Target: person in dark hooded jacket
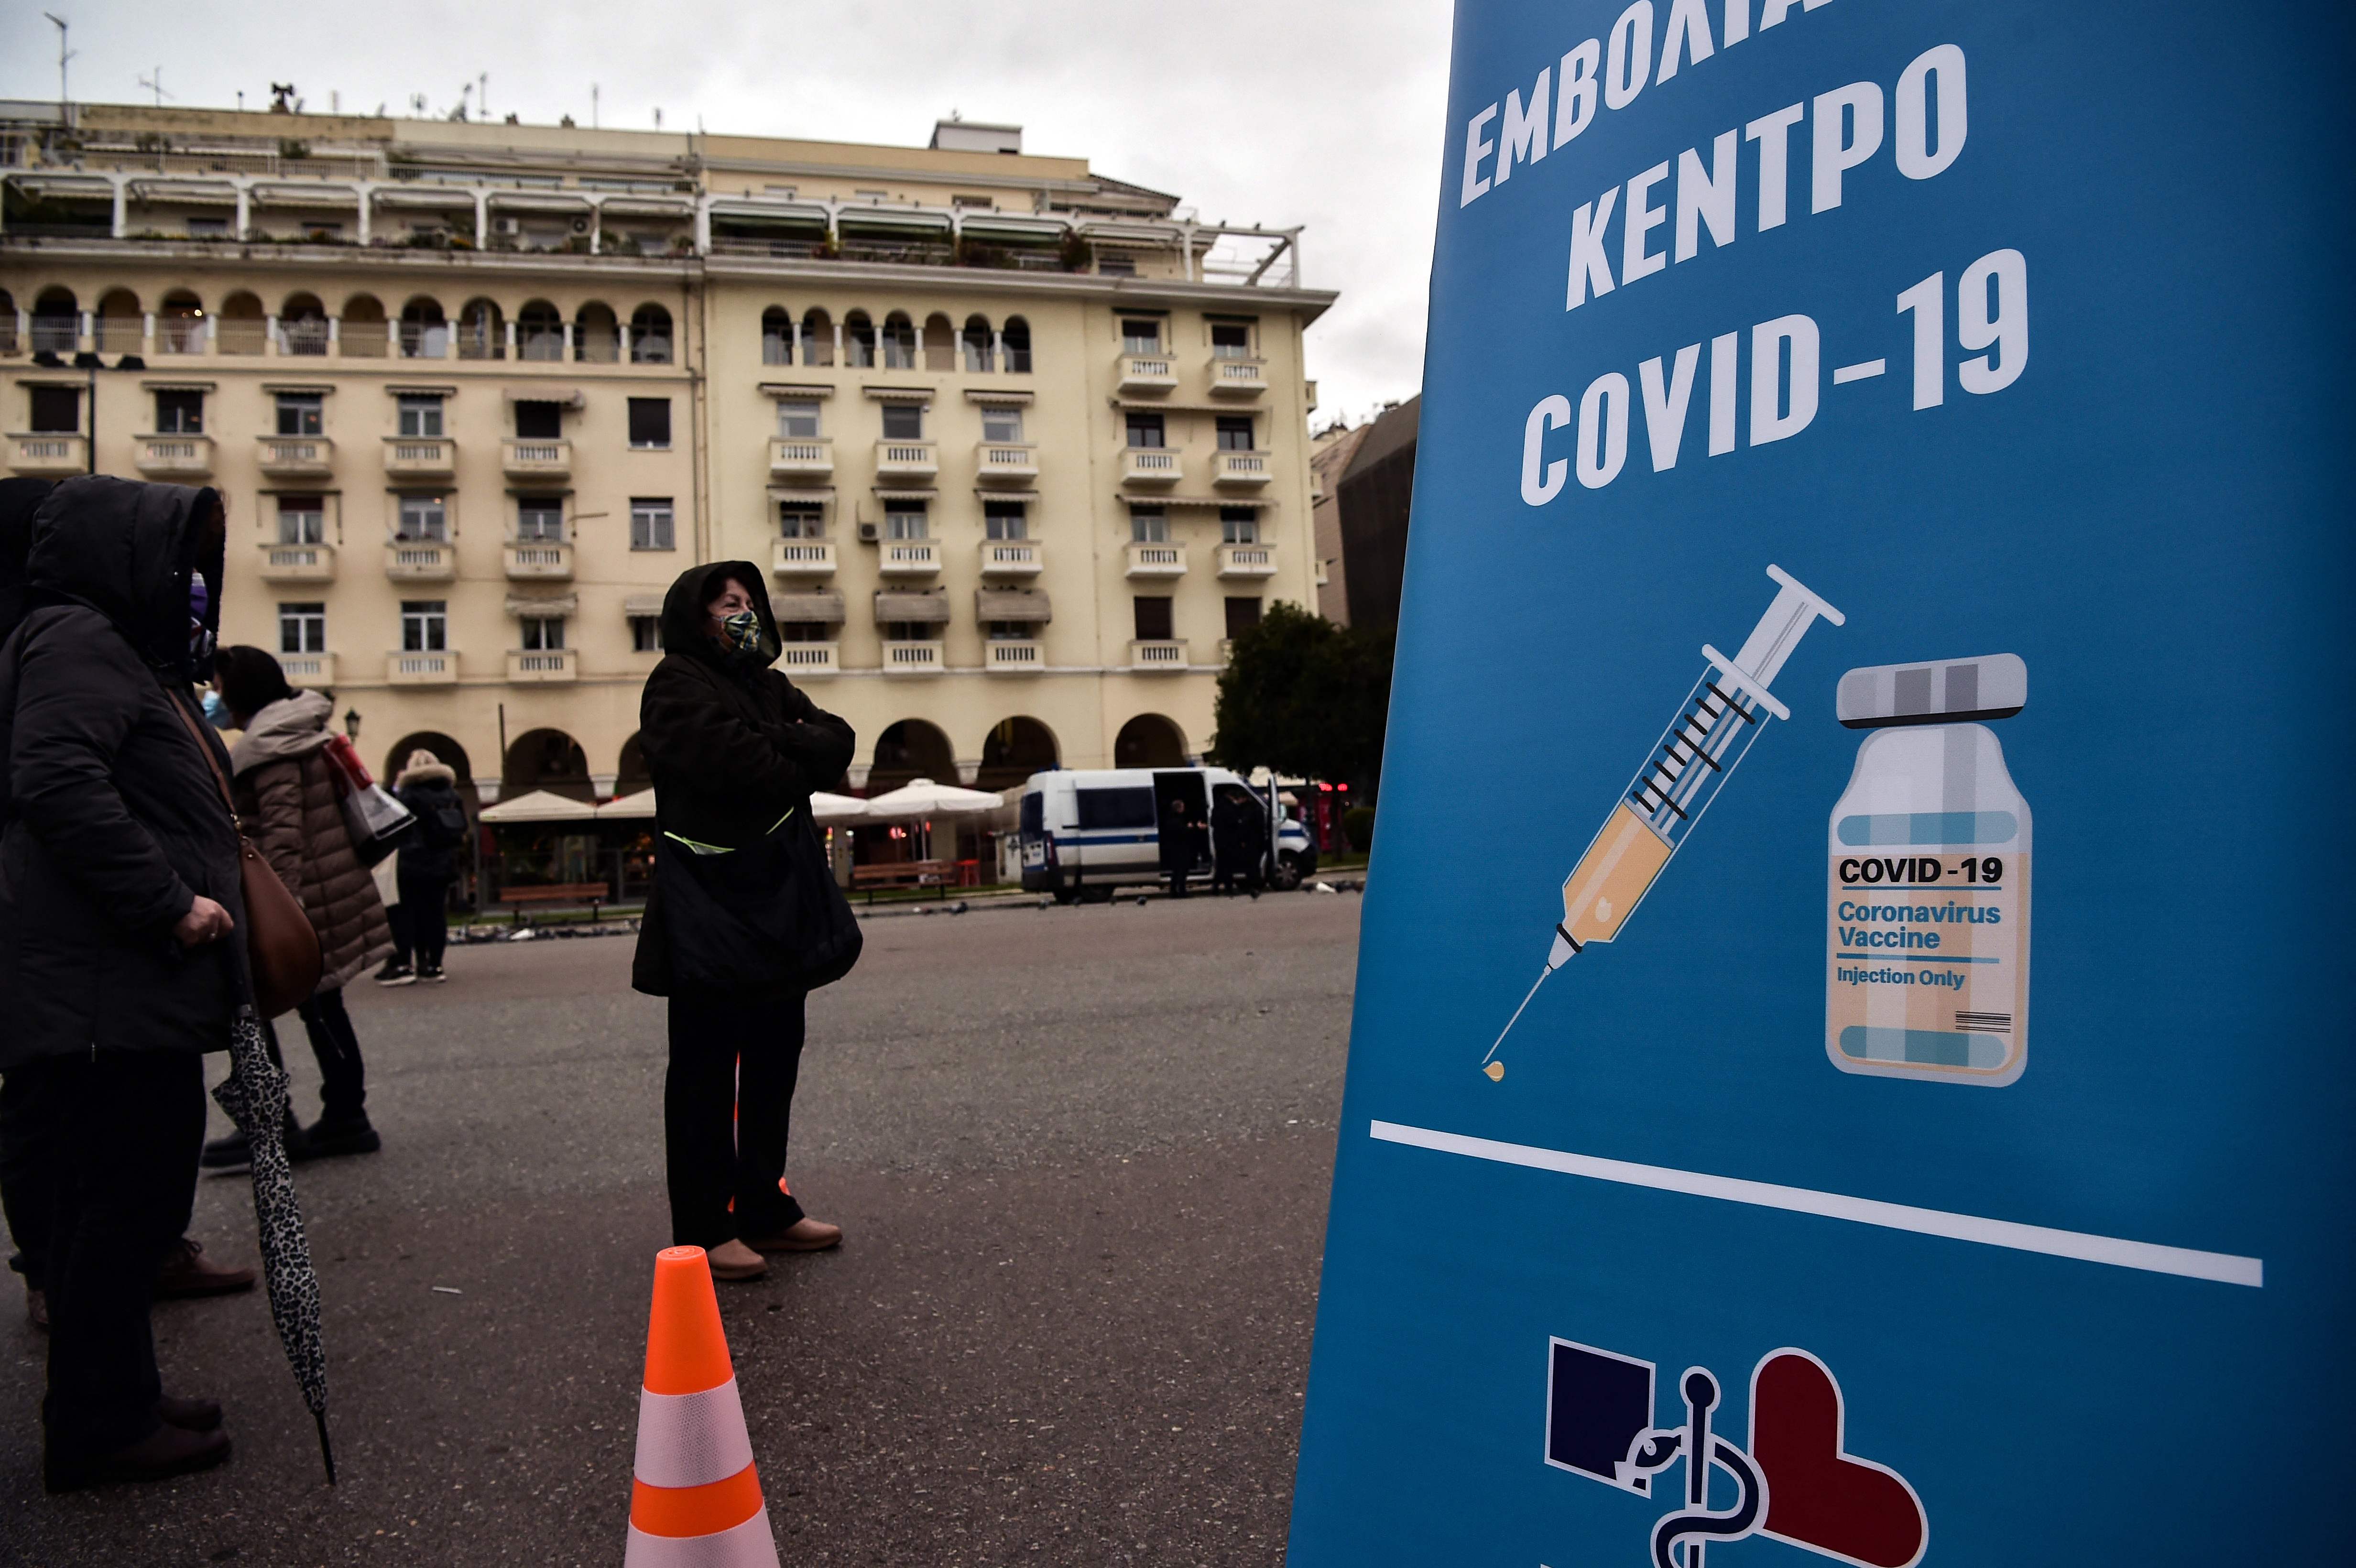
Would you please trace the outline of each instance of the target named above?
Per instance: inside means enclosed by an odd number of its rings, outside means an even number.
[[[640,738],[656,792],[661,839],[656,884],[642,921],[632,980],[637,990],[669,997],[669,1062],[665,1093],[668,1183],[675,1243],[703,1246],[715,1276],[729,1280],[758,1276],[767,1252],[818,1250],[840,1243],[841,1229],[809,1218],[784,1183],[790,1108],[804,1038],[805,975],[755,941],[738,941],[757,903],[784,876],[772,859],[794,834],[808,834],[809,795],[839,781],[855,752],[851,726],[819,709],[772,666],[781,648],[759,568],[734,560],[690,569],[669,590],[660,623],[666,652],[642,693]],[[840,899],[830,878],[819,893]]]
[[[44,1474],[51,1489],[172,1475],[218,1463],[230,1452],[218,1404],[163,1396],[148,1321],[150,1290],[188,1211],[206,1115],[201,1055],[227,1048],[233,1011],[247,997],[237,833],[213,770],[227,763],[190,688],[210,649],[212,592],[203,624],[191,626],[192,578],[220,583],[224,547],[222,505],[215,492],[92,476],[61,483],[37,510],[27,571],[29,612],[0,654],[0,756],[5,757],[5,827],[0,827],[0,1000],[11,1020],[0,1048],[9,1096],[27,1099],[50,1191],[45,1278],[50,1323]]]

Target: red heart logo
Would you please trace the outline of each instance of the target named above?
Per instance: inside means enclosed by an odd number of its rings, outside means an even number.
[[[1845,1453],[1843,1397],[1838,1384],[1822,1362],[1805,1350],[1784,1349],[1772,1352],[1756,1366],[1751,1381],[1750,1452],[1768,1483],[1768,1513],[1762,1533],[1867,1568],[1912,1568],[1927,1546],[1927,1520],[1920,1499],[1909,1483],[1890,1468]]]

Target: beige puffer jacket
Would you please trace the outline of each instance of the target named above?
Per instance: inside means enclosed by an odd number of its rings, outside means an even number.
[[[320,693],[305,690],[267,706],[257,714],[231,752],[237,809],[257,848],[296,896],[320,937],[324,964],[320,990],[338,988],[391,952],[390,923],[369,868],[361,863],[350,837],[335,774],[324,754],[332,704]]]

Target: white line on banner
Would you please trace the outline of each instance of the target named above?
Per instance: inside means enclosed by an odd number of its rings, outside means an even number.
[[[1879,358],[1837,368],[1831,376],[1835,385],[1882,376],[1886,370],[1886,360]]]
[[[2263,1260],[2044,1227],[1787,1186],[1681,1170],[1457,1135],[1376,1120],[1370,1123],[1370,1136],[1376,1140],[1589,1179],[1801,1213],[2111,1265],[2257,1288],[2263,1287]]]

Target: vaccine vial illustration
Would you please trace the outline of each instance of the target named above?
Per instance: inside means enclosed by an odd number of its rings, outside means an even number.
[[[2017,1080],[2026,1066],[2029,998],[2031,814],[2008,771],[2001,743],[1988,723],[2019,713],[2028,700],[2026,663],[2008,655],[1851,669],[1838,682],[1836,710],[1842,725],[1866,731],[1848,785],[1833,810],[1828,833],[1826,1051],[1834,1065],[1847,1072],[2002,1086]]]

